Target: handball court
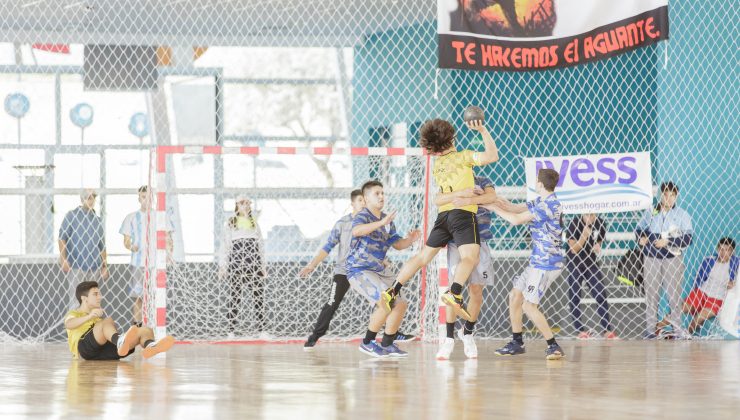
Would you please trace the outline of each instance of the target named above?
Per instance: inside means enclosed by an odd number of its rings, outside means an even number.
[[[740,408],[740,342],[700,341],[561,341],[568,358],[562,361],[545,361],[543,342],[530,341],[524,356],[500,357],[493,355],[501,340],[480,340],[478,359],[465,360],[459,340],[451,361],[435,361],[436,344],[417,342],[404,345],[410,355],[406,360],[373,359],[359,352],[356,343],[320,342],[313,352],[303,352],[301,344],[177,344],[165,357],[143,361],[139,352],[119,362],[71,360],[66,344],[2,344],[1,393],[0,418],[129,418],[354,419],[422,419],[559,418],[582,419],[605,418],[733,418]]]

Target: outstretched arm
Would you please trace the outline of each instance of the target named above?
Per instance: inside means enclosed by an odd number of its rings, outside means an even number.
[[[458,198],[452,201],[455,207],[461,207],[472,204],[479,205],[494,203],[497,199],[497,195],[493,187],[486,187],[482,194],[473,197],[467,198]]]
[[[498,196],[495,205],[504,210],[513,213],[520,213],[528,210],[526,203],[521,203],[515,204],[510,201],[502,196]]]
[[[488,129],[484,126],[482,121],[472,121],[467,123],[468,127],[479,132],[483,138],[485,150],[481,153],[478,153],[477,165],[481,166],[496,162],[499,160],[498,148]]]
[[[452,203],[455,200],[461,198],[471,198],[476,196],[475,189],[466,189],[458,191],[445,193],[440,192],[435,195],[434,202],[437,207]]]
[[[506,211],[495,206],[485,207],[492,211],[500,217],[507,221],[513,225],[519,225],[526,224],[534,220],[535,216],[530,212],[526,210],[523,212],[515,213]]]
[[[303,278],[307,277],[329,254],[322,248],[321,248],[312,260],[305,266],[299,271],[299,276]]]
[[[397,241],[392,245],[394,249],[398,250],[402,250],[407,248],[411,246],[419,239],[421,235],[419,230],[412,230],[406,238],[401,239]]]
[[[352,236],[355,237],[365,236],[371,233],[376,230],[381,228],[386,225],[391,223],[395,217],[396,211],[394,210],[388,214],[382,219],[378,221],[365,224],[360,224],[353,226],[352,231]]]

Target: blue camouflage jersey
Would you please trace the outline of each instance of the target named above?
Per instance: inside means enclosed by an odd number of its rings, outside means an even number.
[[[352,238],[351,245],[346,264],[348,273],[351,276],[359,272],[368,270],[378,272],[384,271],[385,267],[383,263],[389,248],[396,242],[402,238],[397,234],[395,225],[393,222],[364,236]],[[380,217],[375,217],[367,208],[363,208],[352,220],[352,228],[362,225],[377,222],[387,215],[382,212]]]
[[[562,245],[562,217],[561,204],[554,193],[545,198],[539,197],[527,203],[528,211],[534,215],[534,219],[529,224],[529,228],[532,238],[532,253],[530,257],[530,265],[535,268],[547,271],[559,270],[563,268],[565,255]]]

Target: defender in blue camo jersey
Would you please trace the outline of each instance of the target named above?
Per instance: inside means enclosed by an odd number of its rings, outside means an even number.
[[[329,254],[333,249],[337,249],[330,300],[324,304],[314,325],[312,332],[304,344],[304,351],[312,351],[318,340],[327,333],[332,320],[350,286],[347,276],[346,261],[350,248],[352,236],[352,219],[364,208],[365,204],[361,190],[352,190],[350,196],[352,212],[344,216],[337,221],[331,231],[324,246],[319,249],[315,257],[300,271],[299,276],[306,279]],[[396,341],[410,341],[414,339],[413,335],[404,334],[399,331],[396,336]]]
[[[514,225],[528,224],[532,239],[532,251],[529,264],[521,274],[514,278],[511,292],[509,313],[512,326],[513,340],[505,346],[495,351],[496,355],[513,355],[525,353],[522,335],[524,312],[543,335],[547,342],[546,357],[549,361],[563,358],[565,354],[556,341],[547,321],[538,306],[547,288],[562,272],[565,254],[562,244],[563,227],[561,205],[554,191],[560,176],[554,169],[542,169],[538,172],[536,190],[539,197],[527,203],[514,205],[504,199],[498,199],[496,203],[485,206],[501,217]]]
[[[371,316],[366,335],[360,346],[360,351],[375,357],[406,357],[407,353],[401,350],[393,343],[408,304],[403,295],[399,296],[399,301],[389,313],[382,307],[381,292],[393,284],[395,276],[385,263],[386,254],[390,247],[400,250],[408,248],[420,238],[420,231],[412,230],[405,239],[397,234],[393,221],[396,214],[395,210],[388,214],[382,212],[385,197],[382,184],[377,181],[367,181],[362,188],[366,207],[353,218],[351,247],[347,259],[347,271],[351,287],[369,302],[377,307]],[[385,331],[380,346],[375,341],[376,335],[385,323]]]

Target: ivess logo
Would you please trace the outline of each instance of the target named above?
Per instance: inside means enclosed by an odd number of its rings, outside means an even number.
[[[595,165],[591,160],[583,158],[577,158],[571,161],[570,159],[562,159],[559,168],[556,168],[552,161],[546,160],[536,160],[536,173],[543,168],[554,169],[558,171],[560,176],[558,187],[562,187],[566,179],[570,179],[572,183],[580,187],[584,187],[592,185],[596,183],[600,185],[617,183],[622,184],[631,184],[637,179],[638,175],[635,165],[637,160],[632,156],[628,156],[617,159],[610,157],[604,157],[597,160]]]

